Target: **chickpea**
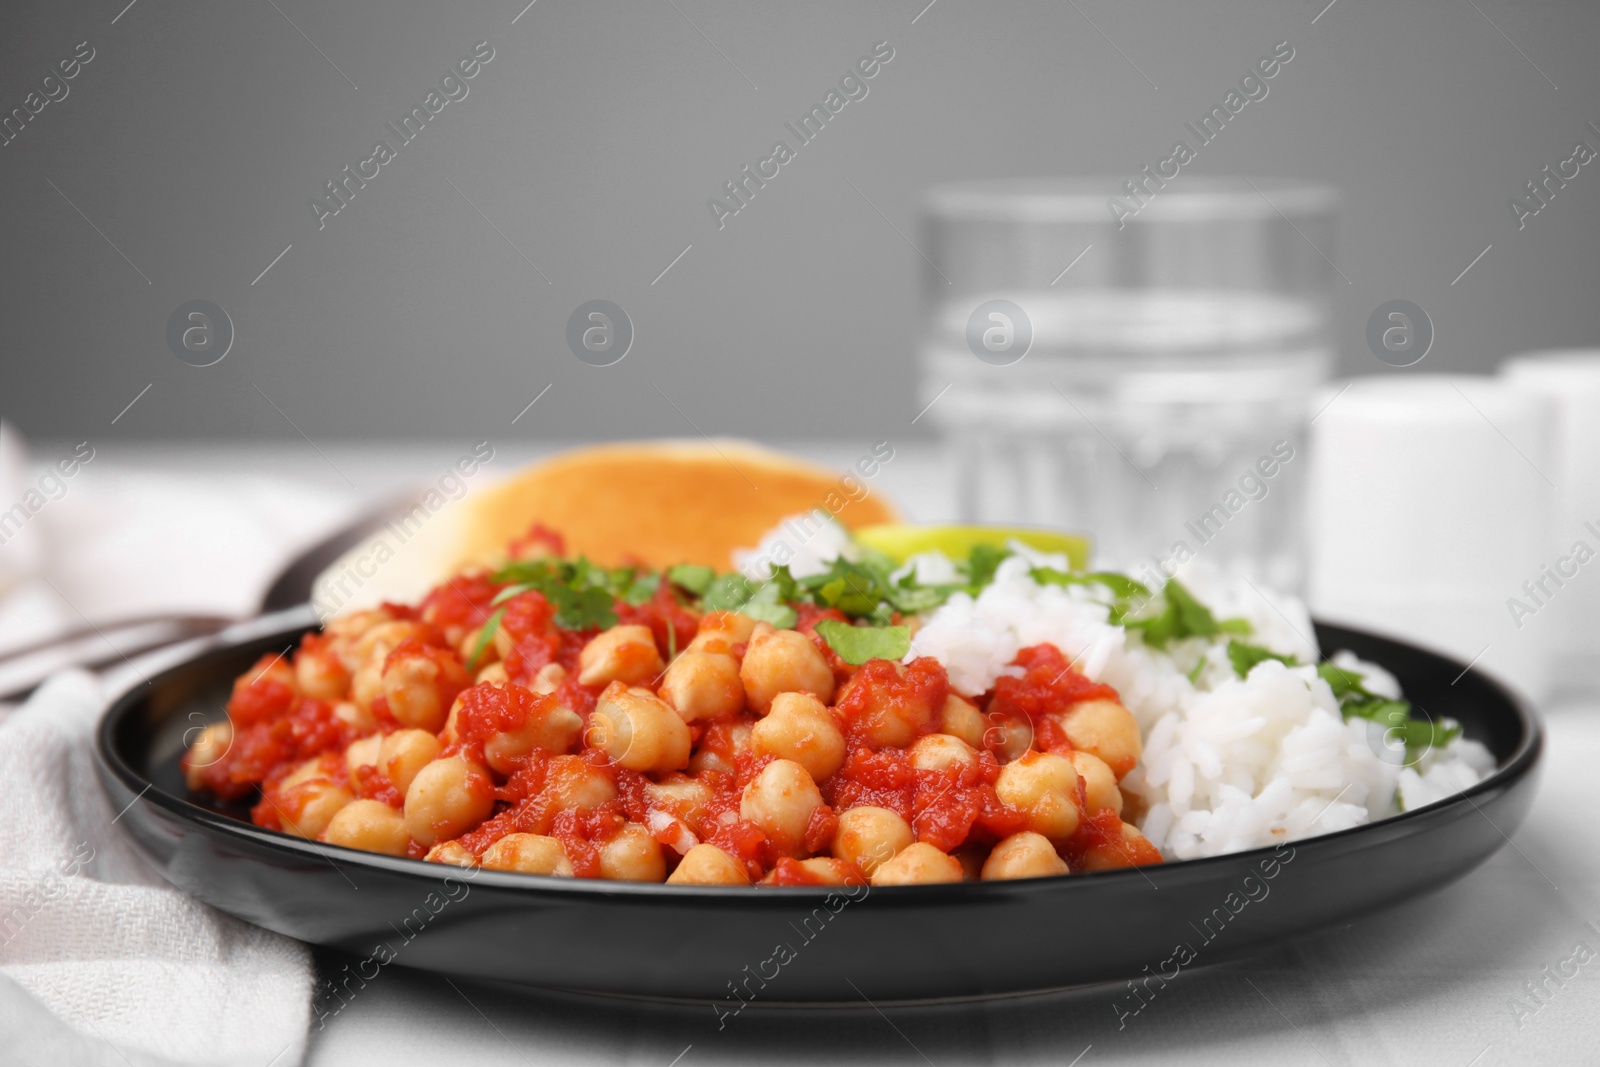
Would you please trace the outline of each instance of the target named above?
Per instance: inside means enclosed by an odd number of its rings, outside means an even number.
[[[400,657],[388,662],[382,673],[383,694],[386,698],[390,712],[401,725],[436,732],[444,725],[450,703],[467,682],[464,671],[457,665],[452,671],[442,666],[440,661],[429,655],[406,655],[403,651]]]
[[[284,789],[280,787],[277,807],[283,829],[287,832],[304,838],[315,839],[324,831],[337,813],[355,799],[349,791],[323,778],[313,778]]]
[[[540,748],[555,754],[567,753],[578,739],[583,727],[582,719],[576,712],[552,701],[542,701],[539,707],[529,713],[526,721],[520,729],[493,734],[484,743],[485,760],[493,770],[508,776],[514,769],[513,760]]]
[[[481,668],[473,679],[474,684],[487,684],[499,686],[503,686],[510,681],[508,672],[503,662],[495,662]]]
[[[746,787],[741,797],[740,816],[763,830],[774,850],[792,856],[803,855],[806,850],[804,841],[807,827],[813,812],[824,804],[822,798],[812,777],[803,766],[791,760],[777,759],[767,765]]]
[[[1132,848],[1119,849],[1115,846],[1096,845],[1086,852],[1083,862],[1083,870],[1092,871],[1127,867],[1132,861]],[[1129,846],[1141,842],[1148,846],[1149,842],[1139,830],[1125,821],[1122,825],[1122,840],[1124,845]]]
[[[1016,760],[1032,750],[1034,739],[1034,730],[1031,721],[1024,717],[1014,717],[992,711],[987,717],[988,721],[985,736],[985,744],[992,747],[996,759],[1004,765]]]
[[[826,704],[835,689],[832,669],[811,639],[796,630],[775,630],[764,632],[758,630],[750,641],[739,671],[749,705],[760,714],[766,715],[775,696],[784,692],[808,692]]]
[[[576,811],[588,811],[614,799],[617,794],[615,785],[610,778],[578,756],[558,756],[551,760],[548,768],[544,793],[552,812],[567,810]]]
[[[579,655],[579,683],[585,685],[606,685],[616,681],[629,686],[650,683],[659,677],[664,667],[649,626],[630,624],[614,626],[592,638]]]
[[[1119,781],[1133,769],[1142,751],[1142,743],[1137,724],[1131,713],[1120,702],[1110,699],[1082,701],[1072,706],[1062,716],[1062,724],[1073,747],[1095,755],[1110,767]]]
[[[440,745],[436,737],[426,731],[417,729],[407,729],[394,732],[382,740],[377,766],[399,792],[405,794],[420,771],[439,756]]]
[[[295,669],[280,655],[271,658],[263,657],[265,664],[259,661],[235,682],[235,689],[268,681],[283,685],[293,692],[299,692]]]
[[[713,797],[710,787],[701,781],[682,775],[673,775],[660,783],[647,781],[643,786],[648,808],[667,812],[691,826],[702,824],[705,817],[707,809]]]
[[[340,638],[350,640],[358,638],[367,630],[381,622],[388,621],[393,617],[385,610],[379,608],[358,611],[336,616],[327,621],[323,628],[324,635],[330,638]]]
[[[918,739],[908,750],[912,766],[919,770],[943,771],[953,767],[973,766],[976,762],[976,754],[968,744],[959,738],[946,734],[936,733],[926,735]]]
[[[758,622],[749,616],[729,611],[711,611],[701,617],[697,634],[689,643],[686,650],[733,654],[734,645],[749,643]]]
[[[983,739],[987,724],[981,712],[970,702],[952,692],[948,696],[942,710],[939,729],[941,733],[959,738],[974,750],[984,747]]]
[[[982,880],[1005,880],[1069,874],[1068,864],[1062,860],[1049,840],[1037,833],[1022,831],[1007,837],[997,845],[983,865],[981,873]]]
[[[820,856],[797,861],[798,865],[821,884],[828,885],[861,885],[866,883],[860,872],[847,862],[833,857]],[[759,884],[766,885],[777,884],[777,872],[775,868],[762,877]]]
[[[738,661],[730,654],[690,650],[682,653],[667,667],[659,694],[687,722],[735,715],[744,708],[744,689],[740,677]]]
[[[232,747],[234,733],[232,724],[226,719],[202,728],[189,750],[183,769],[186,781],[191,790],[200,790],[203,786],[202,771],[222,759]]]
[[[295,658],[294,667],[295,679],[300,692],[306,696],[330,702],[344,699],[348,690],[351,676],[349,671],[331,648],[302,648]]]
[[[376,734],[350,743],[345,750],[345,762],[347,774],[353,779],[357,769],[364,766],[377,767],[380,762],[380,752],[384,739],[383,735]]]
[[[678,866],[667,880],[667,884],[710,885],[749,885],[749,878],[743,863],[715,846],[702,843],[693,847],[682,858]]]
[[[841,767],[846,756],[846,741],[832,714],[819,700],[807,693],[782,693],[774,697],[768,715],[751,727],[750,744],[757,755],[771,755],[798,763],[818,782],[825,780]]]
[[[666,879],[665,860],[660,846],[645,826],[631,822],[598,850],[602,878],[613,880],[660,883]]]
[[[1027,815],[1026,829],[1036,832],[1055,843],[1065,842],[1077,829],[1081,815],[1076,801],[1077,775],[1072,763],[1063,756],[1030,751],[1017,760],[1002,767],[995,785],[996,794],[1003,803]]]
[[[367,630],[355,641],[355,653],[359,666],[375,662],[381,666],[388,655],[406,639],[414,638],[426,644],[429,637],[429,628],[418,622],[407,620],[381,621]]]
[[[1103,809],[1111,809],[1121,816],[1123,809],[1123,798],[1112,770],[1102,760],[1086,751],[1073,751],[1069,757],[1085,788],[1086,813],[1091,815]]]
[[[937,699],[920,684],[929,678],[929,666],[922,660],[913,666],[874,659],[854,673],[839,696],[835,706],[854,736],[877,748],[910,746],[911,742],[928,729],[943,708],[942,693]]]
[[[863,875],[849,862],[833,857],[819,856],[798,861],[800,866],[827,885],[863,885]]]
[[[713,749],[702,747],[692,755],[689,767],[690,773],[697,776],[707,771],[717,771],[725,773],[734,773],[737,768],[732,761]],[[753,729],[752,724],[741,722],[731,726],[728,731],[734,758],[751,748]]]
[[[323,756],[315,756],[303,761],[282,778],[275,783],[278,791],[286,791],[298,785],[317,779],[328,779],[330,770],[325,764]]]
[[[430,846],[442,840],[456,837],[482,822],[493,811],[494,799],[492,782],[484,769],[459,756],[433,760],[416,773],[405,793],[405,820],[411,836],[421,845]]]
[[[426,861],[462,867],[479,867],[479,858],[455,841],[446,841],[435,845],[429,849],[425,856]]]
[[[821,885],[834,886],[866,885],[866,880],[861,877],[861,873],[842,859],[835,859],[831,856],[815,856],[795,862]],[[778,884],[778,869],[775,867],[764,874],[758,885],[769,886]]]
[[[618,765],[634,771],[662,773],[683,768],[688,764],[692,741],[690,729],[674,710],[647,689],[627,687],[620,682],[612,682],[601,695],[589,720],[585,741],[588,746],[602,750]]]
[[[341,700],[334,704],[333,713],[336,718],[354,728],[359,732],[366,733],[376,730],[378,726],[376,718],[369,710],[350,700]]]
[[[341,808],[329,822],[321,837],[324,842],[360,850],[398,856],[406,854],[410,841],[410,836],[403,816],[387,804],[373,799],[356,799]]]
[[[871,876],[871,885],[884,886],[959,882],[963,880],[963,869],[959,860],[924,842],[915,842],[875,869]]]
[[[852,864],[868,876],[914,842],[914,835],[908,822],[892,810],[880,807],[864,805],[849,809],[840,815],[832,848],[833,856]]]
[[[559,663],[548,663],[537,671],[528,688],[536,694],[547,694],[556,692],[567,678],[567,672]]]
[[[552,837],[526,833],[512,833],[501,838],[484,851],[480,861],[483,868],[523,873],[572,877],[573,869],[560,841]]]
[[[352,701],[364,712],[370,713],[376,699],[383,695],[383,660],[378,660],[360,665],[353,674],[349,692]]]
[[[536,702],[536,710],[529,714],[522,728],[493,735],[485,741],[486,760],[492,768],[503,774],[510,774],[510,759],[529,753],[535,745],[559,753],[568,751],[581,731],[582,723],[576,713],[561,705],[546,706],[545,702]],[[438,737],[446,744],[453,744],[460,740],[459,718],[466,701],[467,690],[463,690],[454,700]],[[504,688],[515,684],[508,681],[495,687]],[[520,694],[515,694],[512,699],[520,703]]]
[[[443,744],[456,744],[460,740],[459,727],[459,716],[464,706],[466,690],[456,696],[451,705],[443,726],[439,730],[437,735]]]
[[[387,611],[380,609],[371,609],[333,618],[324,626],[323,631],[330,645],[349,671],[353,671],[361,665],[365,658],[357,649],[360,639],[378,625],[392,621],[392,617]]]

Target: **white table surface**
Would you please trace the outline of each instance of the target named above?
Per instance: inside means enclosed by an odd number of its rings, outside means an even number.
[[[802,1011],[751,1007],[720,1032],[713,1010],[572,996],[456,981],[394,966],[366,986],[311,1042],[307,1063],[321,1065],[626,1063],[649,1065],[826,1061],[837,1064],[1099,1063],[1487,1064],[1600,1062],[1600,817],[1593,786],[1600,761],[1600,698],[1546,709],[1549,736],[1539,796],[1525,825],[1481,869],[1434,894],[1245,962],[1186,972],[1120,1031],[1110,989],[956,1006]],[[0,601],[0,647],[46,628],[133,611],[176,609],[247,613],[284,558],[361,509],[441,471],[472,442],[398,446],[148,447],[103,447],[63,499],[48,506],[53,588],[28,581]],[[905,445],[875,484],[918,520],[943,519],[951,510],[936,451]],[[1598,955],[1538,1000],[1528,990],[1580,944]],[[499,448],[502,466],[528,457],[530,449]],[[845,463],[856,453],[832,448],[817,457]]]

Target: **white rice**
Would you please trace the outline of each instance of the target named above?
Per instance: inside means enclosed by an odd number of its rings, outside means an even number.
[[[1067,561],[1012,545],[1020,554],[1002,562],[992,583],[975,598],[959,593],[926,617],[908,657],[931,655],[945,665],[955,690],[973,696],[991,689],[1021,648],[1045,642],[1055,644],[1089,678],[1115,687],[1138,721],[1145,745],[1140,763],[1121,784],[1147,804],[1138,828],[1169,858],[1186,859],[1259,847],[1350,827],[1441,800],[1481,780],[1495,765],[1485,746],[1461,737],[1407,767],[1404,749],[1385,744],[1383,728],[1359,719],[1343,720],[1332,692],[1313,666],[1291,667],[1269,659],[1240,679],[1226,656],[1228,636],[1176,640],[1160,651],[1108,621],[1108,594],[1098,586],[1040,586],[1028,576],[1033,565],[1068,570]],[[1308,613],[1298,601],[1190,570],[1179,577],[1218,618],[1243,617],[1254,627],[1248,641],[1314,664],[1319,658]],[[1361,676],[1373,693],[1399,698],[1398,682],[1379,667],[1339,652],[1334,661]]]

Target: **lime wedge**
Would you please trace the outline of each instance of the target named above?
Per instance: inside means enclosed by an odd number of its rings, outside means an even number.
[[[1044,552],[1066,554],[1074,571],[1086,568],[1090,550],[1090,541],[1086,536],[1035,528],[1017,528],[975,525],[925,525],[892,523],[863,526],[853,531],[854,539],[900,563],[920,552],[937,551],[957,560],[966,558],[973,547],[981,544],[1001,547],[1014,540]]]

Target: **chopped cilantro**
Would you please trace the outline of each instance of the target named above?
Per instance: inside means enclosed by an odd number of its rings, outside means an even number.
[[[740,574],[732,573],[710,581],[701,606],[707,610],[737,611],[780,628],[794,627],[798,616],[789,605],[794,584],[785,567],[778,567],[770,579],[763,581],[749,579]]]
[[[634,606],[642,605],[654,597],[660,588],[661,578],[659,574],[646,572],[635,577],[620,594],[620,599]]]
[[[796,611],[782,600],[782,585],[774,580],[765,584],[755,590],[751,597],[739,606],[737,610],[746,615],[759,621],[764,621],[780,629],[786,629],[794,627],[798,619]]]
[[[1206,606],[1176,579],[1169,579],[1159,594],[1164,606],[1158,612],[1134,617],[1113,611],[1113,622],[1118,622],[1128,630],[1141,632],[1146,645],[1164,649],[1169,642],[1192,637],[1213,637],[1220,633],[1249,633],[1251,628],[1244,619],[1217,620]]]
[[[1409,762],[1413,762],[1430,747],[1445,747],[1462,733],[1461,725],[1448,719],[1435,722],[1426,713],[1420,718],[1413,716],[1411,702],[1403,700],[1393,700],[1371,692],[1362,685],[1363,675],[1345,670],[1330,661],[1318,665],[1318,673],[1329,685],[1339,703],[1341,713],[1345,719],[1360,718],[1385,726],[1385,739],[1403,740]]]
[[[891,626],[877,627],[855,626],[832,619],[826,619],[817,624],[816,631],[847,664],[860,665],[871,659],[900,660],[910,650],[910,628],[905,626]]]
[[[1298,665],[1294,657],[1277,653],[1261,646],[1230,639],[1227,648],[1228,657],[1235,671],[1241,679],[1247,677],[1255,665],[1268,660],[1274,660],[1289,666]]]
[[[547,594],[556,608],[555,620],[558,625],[571,630],[604,629],[615,625],[618,620],[614,610],[614,598],[604,589],[593,587],[577,590],[556,585]]]
[[[617,622],[614,600],[638,596],[643,589],[641,581],[650,581],[649,591],[639,600],[628,600],[640,604],[654,593],[656,577],[638,578],[635,568],[609,569],[595,565],[581,557],[574,561],[547,559],[513,562],[495,574],[494,580],[515,582],[496,596],[495,604],[531,590],[540,592],[556,609],[555,622],[563,628],[574,630],[611,627]]]
[[[703,609],[709,611],[736,611],[751,598],[759,584],[737,572],[730,572],[717,577],[708,584],[707,588],[701,596]]]
[[[478,636],[473,645],[465,664],[467,671],[475,672],[478,661],[498,630],[506,610],[503,606],[492,613],[480,629]]]
[[[668,569],[666,578],[695,596],[704,596],[716,576],[715,571],[711,566],[688,564],[679,564]]]
[[[979,543],[972,546],[964,568],[968,579],[967,587],[969,592],[975,593],[992,582],[995,572],[1002,561],[1013,553],[1010,549],[983,543]]]
[[[849,617],[886,625],[898,614],[921,614],[938,608],[956,591],[976,592],[993,580],[994,571],[1010,551],[987,545],[978,545],[965,562],[958,564],[967,580],[943,585],[920,585],[911,571],[895,577],[900,565],[883,553],[863,548],[856,560],[834,559],[823,572],[797,579],[784,564],[775,566],[768,580],[751,579],[735,572],[713,577],[676,567],[668,572],[669,579],[700,596],[703,610],[735,610],[782,626],[794,626],[794,613],[787,605],[806,603],[837,610]]]
[[[1108,589],[1115,596],[1123,600],[1151,597],[1150,590],[1141,583],[1127,576],[1114,572],[1069,573],[1047,568],[1033,568],[1029,575],[1036,583],[1062,586],[1088,584],[1098,584]]]
[[[1317,674],[1328,683],[1336,698],[1343,702],[1346,697],[1352,694],[1368,700],[1376,698],[1359,685],[1363,675],[1349,673],[1330,661],[1325,661],[1317,666]]]

